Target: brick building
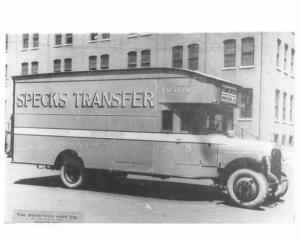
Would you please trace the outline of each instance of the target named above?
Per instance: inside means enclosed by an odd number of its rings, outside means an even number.
[[[79,71],[107,69],[140,68],[149,67],[172,67],[188,69],[208,74],[217,77],[229,80],[244,87],[241,102],[241,107],[234,110],[234,125],[235,134],[239,137],[257,139],[269,141],[275,141],[283,145],[292,145],[294,136],[294,102],[295,95],[294,84],[295,78],[294,74],[295,64],[295,38],[294,33],[288,32],[281,33],[255,32],[245,33],[206,33],[184,34],[155,34],[149,33],[139,34],[135,33],[127,34],[94,33],[84,34],[30,34],[6,35],[6,54],[7,58],[6,71],[6,85],[7,89],[6,104],[6,118],[7,128],[9,128],[9,120],[12,110],[12,82],[10,75],[33,74],[66,71]]]

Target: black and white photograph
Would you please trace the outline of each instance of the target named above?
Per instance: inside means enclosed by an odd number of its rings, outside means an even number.
[[[267,238],[280,239],[293,239],[297,218],[299,178],[297,123],[298,116],[297,65],[297,29],[291,13],[282,25],[269,22],[278,15],[279,8],[260,8],[259,4],[240,6],[235,10],[228,4],[213,0],[202,5],[200,1],[155,1],[115,0],[104,4],[100,1],[47,1],[43,4],[28,0],[38,4],[26,13],[25,3],[9,5],[14,17],[1,32],[3,53],[1,63],[3,69],[1,91],[2,140],[3,200],[3,223],[10,229],[52,228],[49,234],[61,231],[74,234],[75,238],[92,237],[91,233],[75,234],[82,228],[103,230],[102,238],[119,238],[138,228],[137,235],[146,239],[161,238],[199,238],[195,233],[203,231],[203,238],[211,238],[211,233],[217,232],[213,239],[242,238],[246,240],[259,228],[257,239]],[[154,231],[156,227],[167,233],[163,235]],[[183,229],[193,227],[193,233]],[[294,14],[296,6],[290,5]],[[277,238],[272,238],[282,228]],[[253,22],[249,18],[252,10]]]

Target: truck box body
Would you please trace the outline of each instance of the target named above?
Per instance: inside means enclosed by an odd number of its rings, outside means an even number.
[[[14,147],[13,162],[52,166],[60,153],[68,149],[76,151],[83,160],[85,168],[105,169],[148,174],[199,178],[216,177],[218,164],[218,144],[210,144],[205,135],[195,134],[188,131],[178,131],[162,129],[164,120],[162,114],[164,110],[168,110],[175,106],[177,110],[192,108],[201,104],[202,108],[218,107],[231,110],[236,106],[239,87],[231,83],[190,71],[163,68],[156,69],[113,70],[89,72],[78,72],[54,74],[43,74],[27,76],[18,76],[14,78]],[[175,114],[171,121],[174,128],[179,128],[177,119],[179,115]],[[230,94],[222,94],[224,88],[234,89],[230,100]]]

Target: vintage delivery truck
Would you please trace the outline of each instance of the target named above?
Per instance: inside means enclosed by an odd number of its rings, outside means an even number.
[[[228,81],[197,72],[171,68],[148,68],[146,69],[132,69],[40,74],[13,77],[14,83],[14,108],[12,127],[13,163],[31,164],[61,171],[61,180],[68,188],[77,188],[84,183],[90,170],[98,170],[99,174],[109,174],[119,176],[130,174],[154,176],[162,178],[175,177],[180,178],[209,179],[226,188],[230,197],[234,203],[241,207],[254,208],[259,207],[267,197],[279,198],[286,193],[288,186],[287,176],[282,172],[283,155],[272,143],[232,138],[226,134],[233,129],[233,112],[239,105],[241,87]]]

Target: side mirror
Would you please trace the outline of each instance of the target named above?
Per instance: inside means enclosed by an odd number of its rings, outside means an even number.
[[[227,132],[227,136],[231,138],[235,137],[234,136],[234,130],[228,130]]]

